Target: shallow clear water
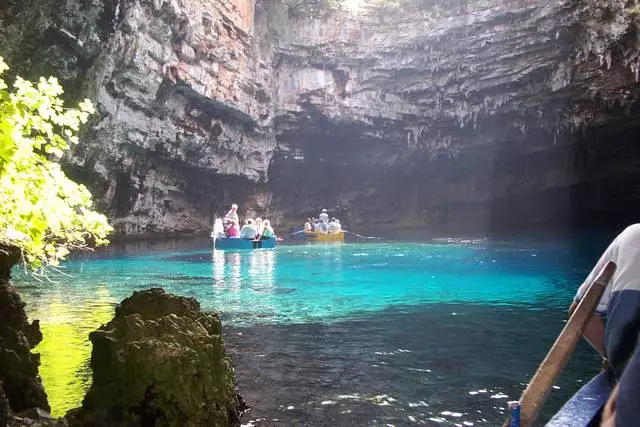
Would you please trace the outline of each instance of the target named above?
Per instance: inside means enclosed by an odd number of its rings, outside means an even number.
[[[45,339],[38,349],[42,354],[42,376],[56,415],[78,405],[89,381],[87,333],[111,318],[114,304],[137,290],[159,285],[172,293],[196,297],[205,309],[222,312],[226,344],[236,366],[240,391],[251,406],[244,423],[258,425],[406,425],[414,422],[430,425],[498,425],[503,419],[505,401],[516,398],[561,329],[571,297],[597,257],[606,240],[589,241],[562,238],[562,242],[531,240],[444,240],[419,243],[407,242],[283,245],[274,250],[211,253],[208,241],[171,242],[160,245],[126,245],[70,261],[63,268],[72,277],[54,276],[59,283],[39,283],[26,276],[16,280],[32,317],[40,319]],[[599,368],[596,355],[582,344],[544,409],[547,417]]]

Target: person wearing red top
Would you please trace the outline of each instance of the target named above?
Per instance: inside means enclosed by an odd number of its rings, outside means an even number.
[[[234,238],[238,237],[238,230],[235,225],[235,224],[232,220],[228,220],[225,224],[225,233],[226,237],[230,238]]]

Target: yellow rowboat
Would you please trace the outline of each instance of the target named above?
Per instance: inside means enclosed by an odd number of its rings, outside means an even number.
[[[320,241],[324,242],[335,241],[344,242],[344,231],[337,233],[327,233],[327,234],[320,232],[305,231],[302,234],[306,240],[311,241]]]

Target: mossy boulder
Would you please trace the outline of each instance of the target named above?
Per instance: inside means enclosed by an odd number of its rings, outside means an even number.
[[[121,303],[113,320],[89,335],[93,346],[91,360],[93,383],[83,402],[83,407],[70,416],[72,425],[99,426],[213,426],[238,425],[240,412],[243,408],[236,392],[236,381],[230,358],[225,355],[220,319],[217,314],[202,312],[196,299],[174,296],[166,293],[161,289],[152,289],[135,293]]]

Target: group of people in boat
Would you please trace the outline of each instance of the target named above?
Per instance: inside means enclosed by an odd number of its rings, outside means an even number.
[[[343,231],[340,222],[337,218],[333,217],[330,219],[327,209],[322,209],[321,213],[320,213],[318,218],[307,218],[307,219],[304,225],[304,232],[311,232],[327,234],[338,234]]]
[[[255,218],[249,218],[245,219],[243,225],[240,227],[240,220],[237,212],[238,208],[238,204],[234,204],[221,221],[222,224],[214,224],[214,234],[219,238],[225,237],[230,238],[237,238],[255,240],[267,239],[276,237],[273,227],[268,219]]]

